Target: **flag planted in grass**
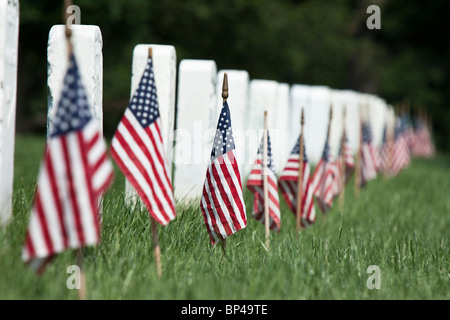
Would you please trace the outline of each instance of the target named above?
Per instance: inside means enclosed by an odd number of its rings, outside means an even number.
[[[408,133],[406,125],[404,121],[401,118],[397,123],[395,130],[393,147],[392,148],[392,152],[390,166],[390,175],[394,176],[400,173],[401,170],[408,166],[410,162],[410,158],[408,142]]]
[[[364,186],[367,182],[376,178],[378,169],[380,165],[380,156],[378,152],[372,142],[372,134],[371,129],[369,123],[363,121],[362,126],[362,133],[361,156],[361,186]]]
[[[415,122],[416,124],[414,131],[414,136],[413,141],[411,147],[411,154],[416,157],[421,157],[430,158],[435,155],[435,148],[429,128],[425,121],[421,118],[417,118]]]
[[[344,131],[343,136],[339,150],[337,159],[335,160],[334,169],[334,179],[333,190],[334,196],[339,195],[342,191],[342,187],[343,189],[350,179],[353,173],[355,165],[355,161],[353,156],[347,135],[346,135]]]
[[[38,272],[42,272],[45,265],[54,255],[68,249],[80,248],[84,246],[97,244],[100,240],[100,228],[99,205],[102,194],[109,186],[113,177],[113,166],[107,155],[107,149],[97,122],[92,118],[84,88],[82,84],[75,57],[71,54],[68,71],[65,76],[63,89],[47,144],[44,159],[41,164],[38,180],[23,252],[23,259],[30,267]]]
[[[161,123],[152,59],[149,55],[146,67],[141,78],[138,86],[122,118],[114,135],[111,145],[111,155],[128,180],[137,192],[152,217],[162,225],[166,225],[176,217],[175,205],[169,167],[165,155],[161,131]]]
[[[283,197],[294,214],[295,216],[297,214],[298,192],[298,185],[300,162],[300,138],[292,151],[286,164],[280,176],[278,184],[282,193]],[[301,209],[300,213],[301,217],[301,225],[304,227],[310,225],[315,222],[316,216],[314,203],[313,190],[311,184],[310,171],[310,167],[306,153],[305,144],[303,150],[302,185],[302,194]]]
[[[247,182],[247,187],[252,193],[254,197],[253,206],[253,217],[264,224],[265,223],[264,208],[265,201],[269,201],[269,223],[270,229],[280,231],[281,220],[277,184],[277,178],[276,178],[272,155],[271,145],[269,133],[267,133],[267,148],[268,150],[267,155],[268,159],[267,167],[268,195],[268,199],[265,199],[264,194],[264,188],[263,147],[264,138],[263,138],[257,154],[257,159],[256,159]]]
[[[235,158],[235,146],[231,122],[230,110],[227,102],[225,100],[220,114],[213,146],[204,184],[200,205],[206,227],[211,241],[213,245],[218,241],[223,241],[229,236],[246,227],[247,221],[243,197],[241,179],[238,164]]]
[[[323,213],[327,212],[331,208],[334,195],[334,189],[333,189],[335,178],[335,172],[336,168],[335,163],[331,158],[332,157],[330,152],[329,143],[329,139],[327,135],[327,137],[323,152],[320,160],[315,169],[312,180],[312,187],[314,191],[314,194],[318,201],[319,207]]]

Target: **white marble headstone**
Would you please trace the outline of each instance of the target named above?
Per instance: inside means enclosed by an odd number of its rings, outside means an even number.
[[[260,79],[254,79],[250,80],[249,105],[247,116],[249,126],[246,135],[246,144],[248,144],[248,153],[244,173],[246,178],[249,175],[260,144],[263,133],[264,125],[264,111],[268,111],[268,127],[271,140],[272,154],[276,168],[280,168],[279,163],[279,153],[278,132],[276,129],[277,118],[278,90],[278,82],[272,80]]]
[[[201,60],[185,59],[180,62],[178,73],[178,93],[177,102],[174,159],[175,170],[174,175],[174,194],[177,201],[186,202],[196,199],[200,199],[212,148],[217,122],[217,115],[222,107],[222,103],[218,104],[216,93],[217,83],[217,70],[216,63],[212,60]]]
[[[317,164],[322,155],[326,139],[329,120],[329,113],[331,101],[331,89],[324,86],[310,86],[310,106],[305,108],[305,118],[307,114],[308,116],[307,120],[305,119],[305,143],[308,149],[307,153],[311,163],[313,164]]]
[[[356,154],[359,148],[360,138],[360,120],[359,97],[359,93],[355,91],[349,90],[343,90],[343,94],[345,95],[346,113],[345,121],[345,125],[348,141],[353,154]]]
[[[373,137],[373,143],[376,147],[380,147],[382,143],[383,136],[383,132],[386,124],[386,120],[387,106],[386,101],[378,96],[373,95],[371,98],[369,110],[371,125]]]
[[[86,92],[87,98],[93,118],[97,121],[101,132],[103,132],[103,111],[102,107],[103,87],[103,67],[102,44],[102,35],[99,27],[92,25],[72,25],[72,35],[71,39],[73,46],[74,55],[78,65],[81,78]],[[59,101],[63,85],[63,80],[68,67],[68,61],[67,44],[65,36],[65,25],[55,25],[50,29],[47,49],[48,67],[48,104],[47,137],[52,127],[56,108]]]
[[[344,91],[340,90],[333,89],[331,92],[331,105],[333,109],[332,112],[332,119],[330,131],[330,150],[334,158],[338,156],[341,143],[344,126],[344,110],[346,110],[346,95]]]
[[[290,91],[290,108],[289,131],[290,131],[288,141],[289,148],[289,152],[291,152],[298,140],[301,130],[301,110],[304,109],[305,123],[305,128],[308,123],[310,114],[309,113],[311,109],[310,106],[311,103],[310,98],[310,87],[312,87],[308,85],[296,84],[292,84]],[[309,147],[310,146],[306,145],[306,151],[308,155]]]
[[[17,83],[18,38],[19,30],[19,0],[0,1],[0,226],[7,223],[12,214],[12,202],[14,162],[15,129],[16,107]]]
[[[235,143],[235,155],[238,162],[242,183],[244,183],[244,166],[247,146],[245,136],[247,128],[247,113],[248,105],[249,83],[249,75],[247,71],[243,70],[227,70],[219,70],[217,77],[217,107],[223,104],[222,89],[224,74],[227,73],[229,96],[227,100],[231,114],[232,126]],[[216,108],[216,118],[218,118],[220,112],[220,108]]]
[[[275,127],[278,131],[278,144],[279,152],[277,168],[276,168],[278,172],[281,172],[288,158],[292,148],[292,146],[290,146],[289,139],[290,130],[289,129],[291,117],[290,112],[290,85],[286,83],[279,83],[278,88],[276,114],[276,122]]]

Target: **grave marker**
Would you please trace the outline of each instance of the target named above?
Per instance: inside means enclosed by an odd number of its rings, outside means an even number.
[[[243,175],[245,180],[250,173],[254,159],[257,153],[263,133],[264,121],[264,111],[268,110],[268,128],[271,141],[273,160],[276,168],[280,171],[279,158],[279,141],[278,130],[275,130],[277,121],[277,108],[278,82],[272,80],[258,79],[254,79],[250,81],[249,103],[249,107],[247,111],[248,127],[246,134],[246,144],[248,145],[246,158]]]
[[[346,96],[345,92],[341,90],[337,90],[333,89],[331,92],[331,104],[333,109],[333,113],[330,130],[330,149],[331,153],[335,159],[337,158],[341,144],[342,136],[344,125],[343,120],[344,108],[346,108]]]
[[[323,86],[310,86],[310,99],[311,103],[309,107],[305,106],[305,128],[305,142],[309,159],[311,164],[317,164],[321,157],[326,139],[329,120],[329,112],[331,101],[331,92],[330,88]],[[309,116],[306,118],[307,113]]]
[[[0,226],[7,223],[12,214],[12,202],[14,162],[15,128],[17,84],[18,35],[19,31],[19,0],[0,1],[0,182]]]
[[[73,46],[73,51],[76,58],[83,83],[93,118],[97,121],[100,128],[100,132],[103,132],[103,113],[102,109],[103,85],[103,67],[102,44],[102,35],[99,27],[92,25],[72,25],[72,34],[71,39]],[[56,109],[62,91],[63,81],[68,65],[68,61],[67,44],[65,36],[65,25],[54,25],[49,32],[48,46],[47,50],[48,66],[48,107],[47,130],[47,137],[51,130]]]
[[[217,115],[223,103],[218,104],[216,95],[217,73],[216,63],[212,60],[199,60],[185,59],[180,62],[179,68],[175,140],[174,154],[173,158],[175,167],[174,176],[174,194],[177,201],[186,201],[200,199],[203,186],[205,173],[210,159],[213,141],[211,137],[214,137],[217,123]],[[230,91],[234,90],[230,86]]]
[[[374,145],[378,148],[382,145],[383,133],[386,122],[387,105],[385,100],[378,96],[374,95],[371,98],[369,111],[373,137],[373,141]]]
[[[220,70],[217,75],[217,87],[216,91],[217,99],[217,106],[223,105],[222,90],[222,85],[224,73],[227,73],[228,83],[230,94],[228,99],[227,99],[232,118],[233,132],[236,147],[235,152],[236,158],[238,162],[240,172],[243,173],[244,169],[244,164],[250,159],[246,159],[248,145],[246,145],[245,136],[247,128],[247,113],[248,105],[249,83],[249,75],[247,71],[243,70]],[[216,120],[219,115],[220,111],[218,106],[216,109]],[[242,173],[241,178],[243,184],[244,181],[244,176]]]
[[[289,143],[289,136],[290,132],[289,127],[291,115],[290,114],[290,85],[286,83],[279,83],[278,86],[276,113],[276,128],[279,134],[278,143],[279,152],[277,165],[276,169],[279,173],[285,165],[292,150],[292,147]]]
[[[345,121],[346,121],[345,125],[350,147],[353,154],[356,154],[359,148],[360,134],[360,124],[359,101],[359,93],[355,91],[349,90],[343,90],[343,94],[345,95],[346,113]]]
[[[301,112],[302,108],[304,109],[304,113],[305,121],[308,125],[309,120],[310,102],[310,85],[292,84],[290,91],[290,113],[289,132],[290,130],[288,141],[289,148],[292,150],[296,143],[298,142],[301,128],[300,124]],[[309,151],[309,146],[305,144],[307,155]]]

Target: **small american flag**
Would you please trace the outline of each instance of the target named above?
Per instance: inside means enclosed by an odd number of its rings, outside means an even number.
[[[312,187],[314,191],[314,194],[318,201],[319,207],[323,213],[327,212],[331,207],[334,196],[334,185],[336,168],[335,163],[331,158],[332,157],[330,151],[329,145],[328,136],[327,137],[322,155],[322,156],[317,165],[314,172],[312,180]]]
[[[411,146],[411,154],[416,157],[422,157],[429,158],[435,155],[435,147],[431,135],[429,128],[423,119],[417,118],[415,122],[414,137],[413,142]]]
[[[415,139],[414,130],[411,119],[411,118],[409,114],[410,113],[404,112],[400,119],[401,119],[403,134],[408,146],[408,152],[410,152],[410,148],[411,149]]]
[[[45,265],[56,254],[68,249],[73,249],[88,245],[96,245],[100,240],[100,226],[99,205],[102,194],[108,189],[113,177],[113,166],[107,155],[107,149],[97,122],[92,118],[84,88],[82,84],[76,61],[72,54],[69,63],[68,71],[65,76],[63,89],[46,147],[45,156],[41,164],[33,206],[22,255],[23,260],[33,269],[39,273],[43,272]]]
[[[365,185],[369,181],[375,179],[377,175],[377,171],[380,164],[379,156],[378,152],[374,147],[372,143],[372,136],[370,127],[368,123],[364,122],[362,124],[362,134],[361,157],[361,186]]]
[[[353,156],[347,135],[346,135],[344,131],[343,136],[343,140],[341,140],[341,146],[339,150],[337,159],[335,160],[334,169],[334,175],[335,173],[333,191],[334,189],[334,196],[337,196],[342,191],[341,188],[346,185],[348,181],[349,181],[354,170],[355,165],[355,161]],[[341,182],[342,178],[344,179],[344,185],[342,186]],[[342,175],[342,169],[344,172],[344,178]]]
[[[162,225],[166,225],[175,218],[176,214],[173,192],[169,168],[165,154],[161,132],[161,121],[158,103],[152,59],[149,55],[146,67],[140,80],[138,87],[125,111],[113,138],[111,145],[111,155],[119,167],[136,191],[148,210],[150,215]]]
[[[258,151],[257,158],[251,171],[247,183],[247,188],[254,194],[253,211],[253,217],[265,224],[264,207],[264,203],[266,200],[264,197],[264,191],[263,152],[263,148],[264,136]],[[267,139],[268,153],[267,151],[268,162],[267,166],[268,170],[267,178],[268,184],[269,217],[270,229],[275,229],[280,230],[280,214],[279,199],[277,185],[277,180],[273,163],[271,145],[269,133],[267,131]]]
[[[381,147],[380,148],[380,170],[386,173],[389,171],[390,161],[390,146],[389,142],[387,138],[387,126],[385,125],[383,130],[382,143]]]
[[[293,213],[297,216],[298,186],[300,159],[300,141],[298,140],[291,153],[286,164],[280,176],[278,184],[285,200],[288,206]],[[303,145],[303,150],[304,158],[303,156],[302,189],[302,198],[300,214],[301,214],[301,226],[304,227],[308,226],[315,222],[316,218],[313,193],[313,189],[311,185],[310,172],[310,167],[306,153],[305,145]]]
[[[405,124],[401,119],[397,122],[395,130],[394,143],[392,149],[391,163],[390,170],[390,174],[394,176],[398,174],[401,170],[408,166],[410,162],[408,138]]]
[[[230,108],[225,100],[220,114],[217,128],[209,164],[207,170],[200,205],[206,227],[213,245],[247,226],[247,221],[243,197],[241,179],[238,164],[235,158],[235,145],[231,123]]]

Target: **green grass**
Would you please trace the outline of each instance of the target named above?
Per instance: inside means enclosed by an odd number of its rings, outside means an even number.
[[[450,299],[449,231],[450,227],[450,162],[449,155],[440,155],[432,160],[417,159],[395,179],[386,180],[381,177],[369,183],[356,200],[351,184],[346,187],[345,209],[342,217],[336,202],[325,218],[317,209],[318,219],[313,226],[296,234],[294,217],[282,200],[282,221],[280,233],[271,233],[269,251],[264,247],[264,226],[251,217],[251,195],[246,191],[248,227],[228,238],[225,260],[220,246],[211,247],[197,201],[189,205],[177,205],[177,218],[166,227],[158,227],[162,256],[163,276],[158,279],[152,250],[150,220],[145,211],[127,209],[123,200],[124,176],[117,171],[115,183],[104,199],[102,240],[99,246],[84,248],[86,280],[89,299],[276,299]],[[20,257],[32,201],[35,183],[44,145],[42,137],[18,136],[16,142],[15,182],[13,204],[13,217],[8,227],[0,230],[0,299],[77,299],[77,292],[66,288],[67,267],[77,262],[74,251],[66,251],[55,258],[40,278],[23,264]],[[379,266],[381,273],[381,290],[369,290],[366,285],[368,277],[367,268],[372,265]]]

